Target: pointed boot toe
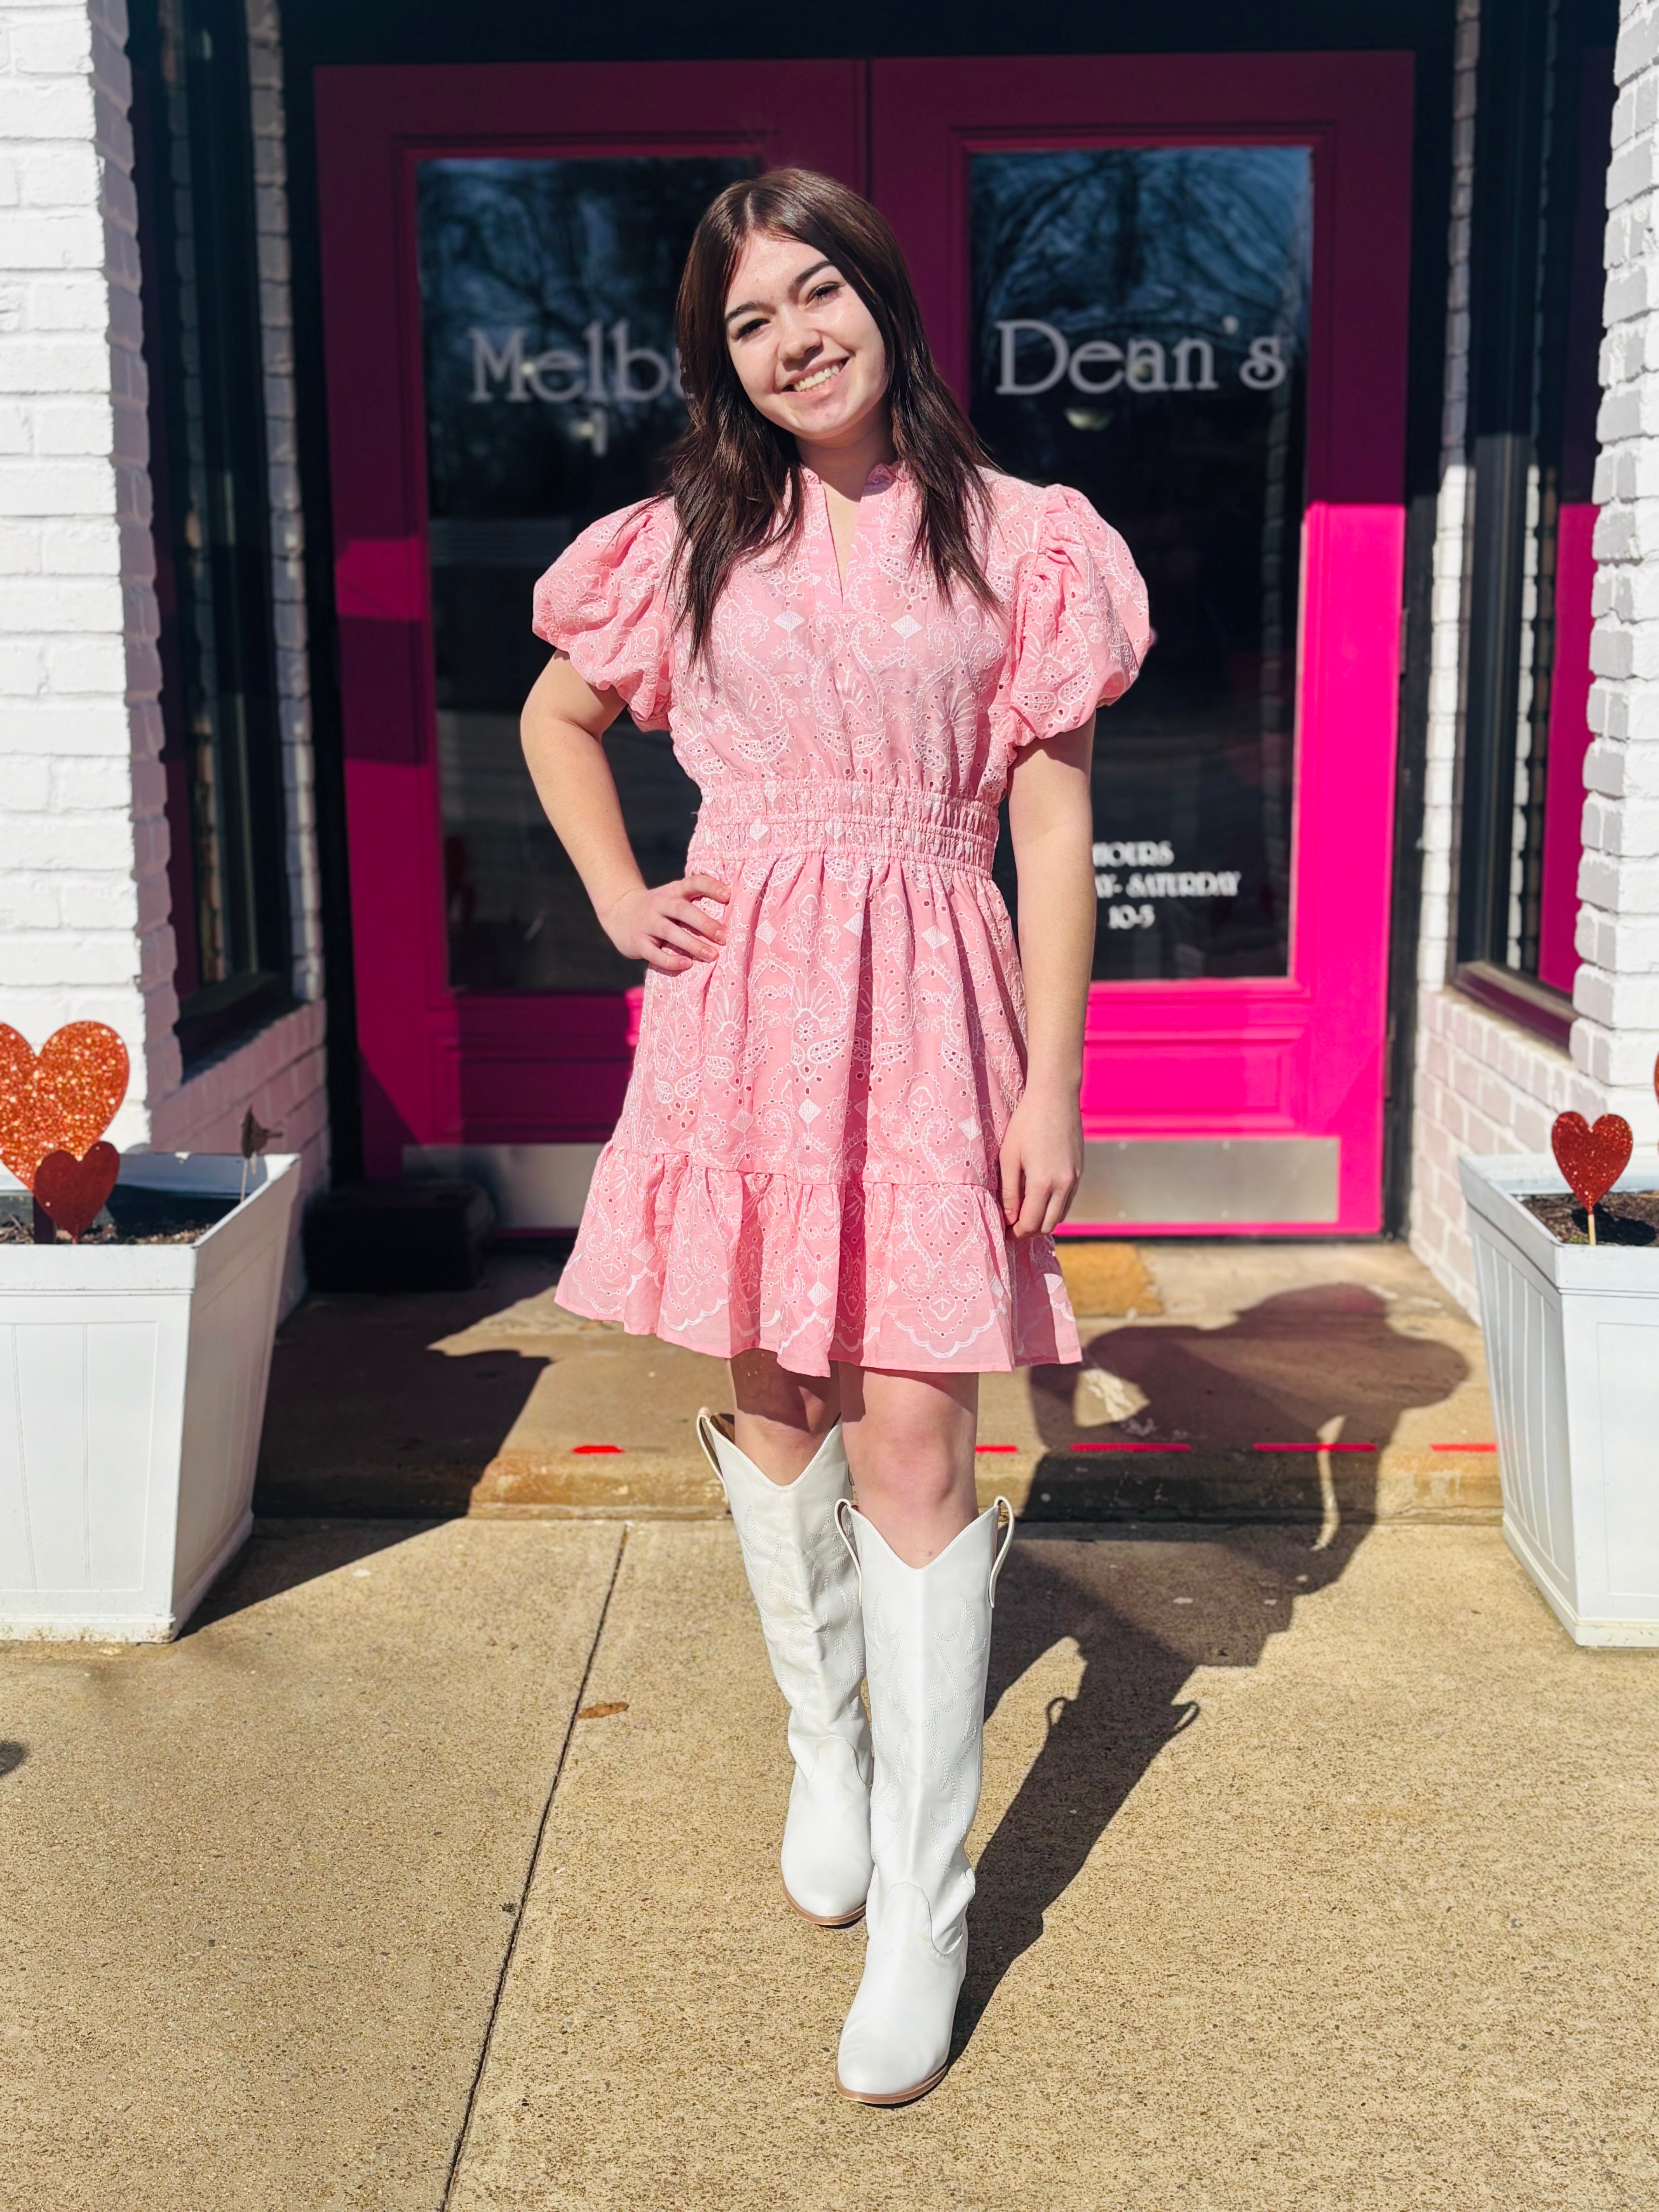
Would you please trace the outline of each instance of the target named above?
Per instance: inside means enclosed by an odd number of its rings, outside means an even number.
[[[995,1583],[1012,1536],[1012,1510],[1000,1498],[924,1567],[910,1568],[851,1504],[836,1506],[837,1527],[860,1565],[875,1768],[871,1804],[872,1875],[865,1971],[840,2042],[836,2080],[842,2094],[856,2102],[888,2106],[908,2103],[934,2087],[946,2070],[967,1954],[966,1916],[975,1882],[964,1847],[981,1792],[983,1713]],[[996,1526],[1004,1516],[1008,1525],[999,1545]]]

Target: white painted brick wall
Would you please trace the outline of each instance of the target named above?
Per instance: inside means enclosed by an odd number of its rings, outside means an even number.
[[[1607,196],[1606,332],[1602,348],[1595,591],[1589,721],[1595,735],[1587,760],[1583,856],[1581,866],[1573,1054],[1609,1107],[1626,1115],[1644,1143],[1659,1130],[1652,1077],[1659,1044],[1659,988],[1653,957],[1659,930],[1659,6],[1655,0],[1622,0]]]
[[[1577,945],[1582,958],[1613,964],[1578,972],[1571,1054],[1557,1049],[1447,987],[1453,958],[1453,860],[1459,833],[1455,793],[1464,701],[1472,482],[1467,461],[1470,209],[1480,126],[1474,102],[1480,0],[1459,0],[1442,478],[1436,543],[1421,917],[1410,1243],[1442,1282],[1473,1311],[1475,1302],[1473,1262],[1455,1164],[1459,1154],[1547,1150],[1551,1121],[1562,1110],[1624,1112],[1644,1142],[1659,1133],[1659,1114],[1650,1083],[1613,1082],[1607,1071],[1652,1064],[1653,1048],[1636,1024],[1650,1008],[1659,1027],[1659,1003],[1644,969],[1659,944],[1659,865],[1650,884],[1639,873],[1642,860],[1659,860],[1659,805],[1651,829],[1626,811],[1626,793],[1588,802],[1583,900]],[[1659,627],[1641,630],[1635,558],[1619,650],[1633,659],[1651,651]],[[1609,524],[1627,534],[1636,525],[1605,510],[1597,531],[1598,559],[1609,562]],[[1653,781],[1638,795],[1659,801],[1659,684],[1655,684]],[[1636,463],[1650,471],[1659,522],[1659,444]],[[1596,656],[1605,652],[1606,620],[1597,623]],[[1610,261],[1608,315],[1620,276]],[[1600,896],[1618,877],[1618,904]],[[1625,871],[1632,837],[1641,857]],[[1659,567],[1655,567],[1653,605],[1659,607]],[[1621,39],[1620,68],[1627,69],[1627,46]],[[1591,789],[1606,789],[1587,767]],[[1600,613],[1607,568],[1597,585]]]
[[[305,1157],[307,1189],[327,1174],[323,989],[295,419],[278,19],[274,0],[247,0],[276,606],[296,1010],[185,1081],[173,1029],[178,1012],[168,894],[146,404],[124,0],[0,0],[0,1016],[37,1042],[68,1019],[102,1018],[121,1033],[134,1060],[132,1090],[111,1135],[123,1147],[233,1150],[247,1106]]]
[[[0,1016],[38,1042],[65,1019],[106,1019],[123,1036],[135,1064],[133,1091],[112,1133],[121,1145],[146,1142],[156,1079],[177,1078],[171,966],[161,823],[160,726],[137,246],[125,13],[120,0],[40,0],[0,6]]]

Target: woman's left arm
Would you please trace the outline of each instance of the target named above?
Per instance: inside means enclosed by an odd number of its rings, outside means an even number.
[[[1029,746],[1015,761],[1008,789],[1009,819],[1018,884],[1018,938],[1028,1012],[1028,1063],[1025,1091],[1011,1119],[1000,1155],[1003,1206],[1011,1234],[1018,1239],[1051,1231],[1065,1218],[1082,1176],[1083,1144],[1079,1103],[1083,1045],[1097,915],[1092,855],[1091,760],[1094,717],[1082,727]]]

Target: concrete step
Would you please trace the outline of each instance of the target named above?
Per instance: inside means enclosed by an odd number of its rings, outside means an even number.
[[[1271,1521],[1483,1520],[1498,1515],[1498,1472],[1479,1330],[1403,1247],[1388,1244],[1062,1243],[1062,1259],[1085,1341],[1085,1364],[983,1377],[978,1471],[982,1499],[1003,1492],[1029,1522]],[[256,1504],[269,1514],[468,1515],[480,1518],[696,1519],[720,1516],[724,1503],[692,1433],[697,1407],[732,1402],[726,1363],[568,1315],[554,1303],[557,1253],[507,1247],[493,1257],[482,1283],[466,1293],[314,1297],[279,1334]]]

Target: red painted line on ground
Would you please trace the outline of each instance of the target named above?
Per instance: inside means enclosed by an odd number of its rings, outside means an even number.
[[[1000,1454],[1015,1452],[1019,1448],[1011,1443],[980,1443],[975,1447],[976,1453],[993,1453]]]
[[[1102,1453],[1121,1452],[1154,1453],[1183,1453],[1191,1450],[1191,1445],[1183,1443],[1115,1442],[1073,1442],[1069,1448],[1073,1453]]]
[[[1339,1443],[1328,1445],[1315,1442],[1263,1443],[1257,1442],[1251,1446],[1254,1450],[1298,1453],[1312,1453],[1326,1449],[1334,1452],[1376,1453],[1379,1448],[1372,1443]]]
[[[583,1443],[570,1448],[574,1454],[621,1454],[623,1449],[613,1443]]]
[[[1467,1442],[1463,1443],[1435,1443],[1429,1447],[1432,1451],[1441,1452],[1496,1453],[1498,1448],[1495,1442]]]

